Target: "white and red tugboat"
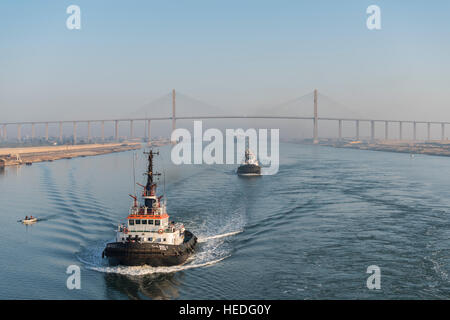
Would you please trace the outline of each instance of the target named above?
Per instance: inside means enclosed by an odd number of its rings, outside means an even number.
[[[116,234],[115,242],[108,243],[102,254],[102,257],[107,257],[111,265],[122,265],[135,266],[139,265],[160,266],[169,266],[183,264],[192,252],[197,242],[197,238],[180,223],[169,222],[169,216],[166,211],[166,201],[161,201],[163,196],[156,196],[156,189],[157,185],[154,181],[154,176],[161,175],[153,172],[153,156],[160,154],[151,150],[148,153],[148,163],[147,182],[142,193],[143,204],[139,204],[137,197],[130,195],[134,200],[128,216],[126,225],[119,225]]]

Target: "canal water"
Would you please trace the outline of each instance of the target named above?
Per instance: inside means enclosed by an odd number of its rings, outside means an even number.
[[[450,196],[450,158],[406,154],[287,144],[280,145],[280,171],[272,176],[241,178],[234,174],[235,167],[199,165],[174,166],[170,160],[170,147],[160,148],[161,156],[156,158],[157,168],[162,173],[159,192],[165,191],[172,219],[183,222],[200,240],[196,253],[184,266],[160,268],[144,267],[109,267],[101,255],[104,245],[113,239],[115,226],[126,218],[132,199],[127,195],[134,192],[132,162],[133,152],[127,152],[33,164],[32,166],[10,167],[0,171],[0,278],[0,299],[356,299],[450,299]],[[368,266],[377,265],[381,271],[381,290],[369,290],[366,285]],[[66,269],[72,265],[79,266],[81,271],[81,289],[68,290]],[[137,181],[144,182],[145,156],[138,150],[136,163]],[[41,219],[36,225],[25,226],[17,221],[26,215],[32,215]]]

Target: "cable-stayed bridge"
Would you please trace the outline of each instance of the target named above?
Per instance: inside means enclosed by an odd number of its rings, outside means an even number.
[[[44,133],[41,137],[49,141],[49,125],[55,125],[59,128],[57,138],[61,143],[63,139],[63,126],[72,125],[72,143],[77,144],[78,124],[85,124],[87,128],[87,142],[93,141],[92,124],[100,124],[100,133],[98,139],[105,141],[105,123],[114,123],[114,140],[119,141],[119,125],[128,124],[129,128],[129,133],[127,138],[131,139],[140,137],[151,138],[152,121],[170,121],[172,131],[176,128],[177,120],[239,119],[256,119],[273,120],[277,119],[296,120],[307,120],[312,122],[312,138],[316,144],[319,140],[319,132],[320,124],[326,121],[336,122],[338,126],[335,135],[336,139],[343,139],[343,125],[350,123],[354,129],[352,138],[360,140],[360,123],[368,123],[370,127],[369,140],[375,140],[376,123],[384,123],[383,138],[388,141],[391,137],[389,128],[394,124],[398,124],[398,140],[406,140],[417,141],[417,124],[425,124],[427,129],[427,140],[431,140],[431,127],[438,125],[441,129],[441,140],[445,140],[445,128],[450,122],[438,121],[403,120],[393,119],[375,119],[365,118],[355,114],[344,116],[319,116],[319,101],[327,101],[339,106],[341,110],[347,108],[326,95],[319,94],[317,90],[292,100],[267,108],[261,108],[253,115],[239,115],[227,114],[208,104],[183,94],[179,94],[174,91],[140,108],[133,115],[115,118],[38,121],[8,122],[0,122],[0,140],[8,141],[8,127],[15,126],[17,130],[16,141],[22,141],[22,127],[31,126],[31,139],[37,139],[36,126],[44,127]],[[188,109],[183,112],[177,109],[177,100],[180,96],[191,103],[197,115],[192,115],[192,110]],[[145,132],[141,135],[135,133],[134,125],[138,122],[145,122]],[[298,105],[306,106],[310,110],[311,114],[302,115],[292,110],[299,110]],[[412,124],[412,135],[405,138],[404,131],[405,124]],[[166,105],[170,99],[170,110]],[[159,107],[165,104],[164,108]],[[147,116],[148,112],[152,116]]]

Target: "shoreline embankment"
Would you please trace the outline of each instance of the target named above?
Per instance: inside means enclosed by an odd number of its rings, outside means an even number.
[[[430,155],[450,157],[450,140],[417,141],[399,140],[377,140],[373,141],[367,140],[347,140],[341,141],[334,139],[321,139],[318,145],[329,146],[339,148],[346,148],[364,150],[380,151],[389,152]],[[311,142],[304,141],[308,144],[311,144]]]
[[[136,150],[141,148],[141,143],[130,142],[126,143],[91,144],[79,145],[66,145],[50,146],[28,147],[6,148],[0,148],[0,166],[5,166],[36,163],[34,162],[52,161],[62,159],[68,159],[76,157],[82,157],[99,155],[132,150]]]

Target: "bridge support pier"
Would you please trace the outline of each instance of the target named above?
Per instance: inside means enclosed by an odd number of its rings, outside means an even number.
[[[21,140],[21,124],[18,124],[17,129],[17,138],[20,143]]]
[[[73,144],[75,145],[77,142],[77,123],[75,122],[73,122]]]
[[[338,131],[339,140],[342,140],[342,120],[339,120],[339,133]]]
[[[147,136],[148,138],[147,139],[149,143],[151,140],[151,120],[148,120],[147,127],[148,133],[147,131]]]
[[[356,120],[356,140],[359,140],[359,128],[360,128],[359,124],[359,120]]]
[[[59,142],[62,143],[63,143],[63,123],[61,122],[59,122]]]
[[[88,137],[87,139],[88,143],[91,142],[91,122],[89,121],[87,122],[88,130]]]
[[[417,124],[414,120],[413,125],[413,141],[416,141],[417,139]]]
[[[133,139],[134,134],[133,130],[134,132],[133,128],[134,130],[133,125],[133,120],[130,120],[130,135],[129,139]]]
[[[105,139],[104,128],[104,121],[102,121],[101,124],[101,137],[103,143]]]
[[[431,124],[429,121],[427,124],[427,141],[430,141],[431,139]]]
[[[403,123],[401,120],[399,123],[399,140],[403,140],[402,131],[403,133],[402,126],[403,128]]]
[[[115,120],[115,141],[118,141],[119,140],[118,135],[118,120]]]
[[[387,121],[385,121],[385,140],[388,140],[389,138],[389,122]]]
[[[444,141],[445,139],[445,123],[441,123],[441,140]]]
[[[3,126],[3,139],[6,143],[7,139],[7,126],[5,123]]]
[[[49,140],[48,125],[50,124],[46,123],[45,126],[45,138],[47,142]]]
[[[375,139],[375,124],[374,120],[371,120],[371,141],[374,141]]]
[[[31,132],[32,130],[31,135],[31,139],[34,140],[35,138],[35,123],[32,123]]]

